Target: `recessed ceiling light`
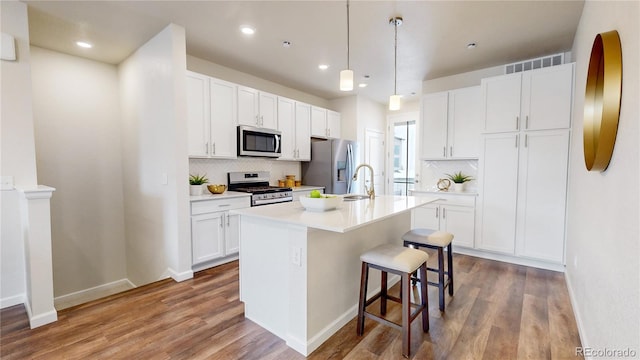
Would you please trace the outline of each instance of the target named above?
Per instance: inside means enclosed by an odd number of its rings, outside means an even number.
[[[78,41],[77,40],[76,45],[83,48],[92,48],[93,46],[93,45],[87,42],[82,41]]]
[[[291,47],[291,42],[287,41],[283,41],[282,46],[283,44],[283,47],[287,48]]]
[[[467,49],[472,49],[476,48],[477,44],[474,42],[470,42],[472,43],[467,44]]]
[[[325,64],[322,64],[318,65],[318,68],[321,70],[326,70],[330,67],[329,66]]]
[[[242,33],[247,35],[251,35],[255,33],[255,29],[249,26],[245,25],[244,25],[240,27]]]
[[[363,88],[367,86],[367,84],[365,83],[359,83],[358,87],[359,86],[361,88]]]

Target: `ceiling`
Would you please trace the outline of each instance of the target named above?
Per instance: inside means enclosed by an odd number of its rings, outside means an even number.
[[[346,1],[40,1],[22,0],[29,5],[30,40],[32,45],[113,64],[119,63],[170,23],[178,24],[186,29],[187,54],[327,99],[359,94],[385,104],[394,89],[394,28],[388,21],[395,16],[402,16],[405,22],[398,28],[398,53],[397,92],[408,100],[420,92],[424,80],[465,72],[570,50],[583,7],[582,1],[350,1],[350,63],[355,75],[355,83],[366,82],[369,86],[342,93],[338,88],[339,72],[347,66],[347,30]],[[243,35],[238,29],[246,23],[257,30],[253,36]],[[93,49],[83,49],[74,45],[79,39],[93,43]],[[324,71],[317,69],[321,62],[330,66]],[[467,43],[477,43],[476,49],[467,49]],[[292,44],[289,48],[282,47],[285,40]]]

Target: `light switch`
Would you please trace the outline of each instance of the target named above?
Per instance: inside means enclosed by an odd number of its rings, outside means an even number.
[[[299,247],[295,247],[293,250],[292,254],[292,258],[291,260],[294,265],[301,266],[302,264],[301,258],[302,256],[302,249]]]
[[[162,173],[161,178],[161,184],[164,185],[168,185],[168,174],[166,173]]]

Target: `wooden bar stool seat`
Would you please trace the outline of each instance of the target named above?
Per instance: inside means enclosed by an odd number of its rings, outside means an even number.
[[[426,277],[420,276],[420,279],[424,279],[427,284],[439,287],[439,307],[440,311],[445,311],[445,299],[444,290],[448,287],[449,296],[453,296],[453,283],[454,279],[453,272],[452,249],[452,242],[454,235],[450,233],[442,231],[436,231],[429,229],[422,229],[418,228],[407,232],[402,237],[404,242],[404,246],[418,248],[423,247],[438,250],[438,269],[431,268],[427,267],[427,270],[438,273],[438,283],[426,281]],[[444,260],[444,256],[443,252],[445,247],[447,248],[447,270],[445,270]]]
[[[364,321],[366,317],[402,331],[402,348],[404,357],[409,357],[410,349],[410,324],[418,315],[422,314],[423,331],[428,333],[429,329],[427,287],[426,283],[421,283],[420,290],[421,304],[412,303],[410,299],[410,289],[411,275],[418,270],[421,277],[426,278],[428,254],[422,251],[401,246],[388,244],[384,244],[367,251],[361,255],[362,266],[359,307],[357,325],[357,334],[362,337],[364,330]],[[368,300],[366,299],[368,278],[370,268],[381,270],[381,291],[376,294]],[[387,300],[395,301],[402,304],[402,325],[385,319]],[[400,275],[402,292],[401,299],[387,294],[387,277],[388,273]],[[365,309],[379,298],[380,300],[380,316],[374,315]],[[410,312],[412,307],[416,308],[414,312]]]

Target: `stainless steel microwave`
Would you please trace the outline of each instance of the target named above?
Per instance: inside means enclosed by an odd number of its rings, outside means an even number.
[[[276,157],[281,157],[281,132],[276,130],[251,127],[249,126],[238,126],[238,130],[237,134],[238,138],[238,156]]]

